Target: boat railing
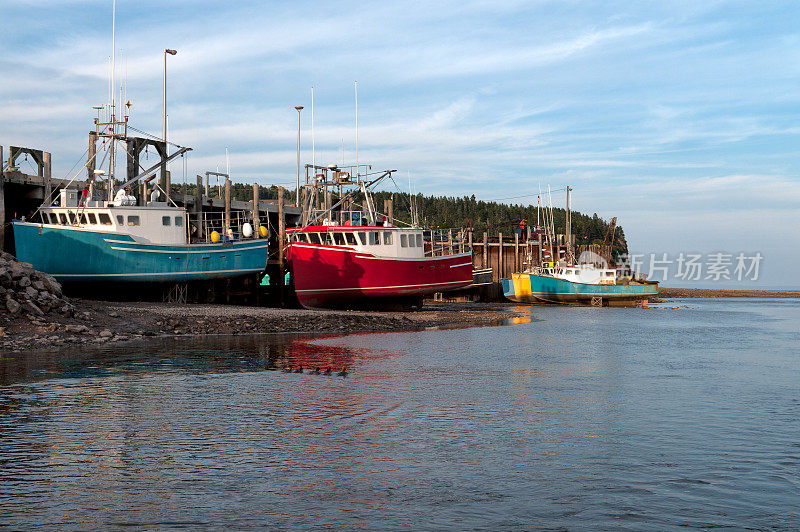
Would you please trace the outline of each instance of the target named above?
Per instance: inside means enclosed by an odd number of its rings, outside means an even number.
[[[460,253],[468,253],[472,251],[471,247],[466,238],[466,232],[462,229],[433,229],[433,230],[423,230],[424,240],[425,256],[435,257],[440,256],[452,255]]]
[[[256,234],[259,228],[252,227],[252,214],[246,211],[230,211],[230,220],[227,225],[230,230],[226,231],[225,217],[224,212],[204,212],[202,215],[202,239],[206,242],[212,242],[212,233],[216,232],[221,240],[236,240],[246,238],[243,232],[244,224],[250,224],[252,232],[251,237]]]

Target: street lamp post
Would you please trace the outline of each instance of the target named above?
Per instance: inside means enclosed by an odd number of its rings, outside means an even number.
[[[177,51],[173,49],[164,49],[163,92],[163,99],[162,103],[163,119],[163,129],[162,129],[165,154],[165,158],[168,156],[167,133],[167,55],[176,55]],[[170,200],[170,178],[168,168],[168,163],[165,163],[164,170],[164,187],[167,204]]]
[[[300,147],[300,112],[303,108],[303,106],[294,106],[298,113],[298,125],[297,148],[297,176],[296,199],[296,207],[300,206]]]

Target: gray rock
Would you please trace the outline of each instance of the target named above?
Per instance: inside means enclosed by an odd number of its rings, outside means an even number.
[[[25,311],[32,315],[44,316],[44,312],[34,303],[31,301],[26,301],[22,306]]]
[[[13,299],[7,299],[6,303],[6,307],[9,313],[11,314],[15,314],[19,312],[21,307],[19,303]]]
[[[109,338],[113,336],[113,333],[108,329],[104,329],[99,333],[99,337],[104,338]]]
[[[31,281],[29,277],[27,276],[22,276],[17,280],[17,284],[18,286],[23,288],[28,287],[31,285]]]
[[[67,325],[66,328],[67,332],[82,333],[89,331],[89,329],[87,326],[80,324],[76,324],[78,325]]]
[[[59,298],[62,297],[62,288],[61,284],[56,281],[52,276],[48,275],[42,277],[42,282],[44,283],[47,290]]]
[[[45,292],[46,288],[44,282],[40,281],[41,280],[36,280],[31,283],[32,286],[37,290],[41,292]]]
[[[24,266],[27,264],[31,266],[27,263],[12,262],[9,266],[10,271],[13,279],[18,279],[24,276],[26,276],[30,273],[30,269],[29,269]]]
[[[23,292],[26,297],[30,299],[34,299],[38,298],[39,294],[39,293],[36,289],[31,286],[27,286]]]

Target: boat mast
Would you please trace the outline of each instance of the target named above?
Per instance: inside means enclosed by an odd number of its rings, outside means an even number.
[[[110,81],[111,89],[110,93],[111,99],[111,110],[110,129],[111,139],[109,149],[109,169],[107,193],[108,193],[108,201],[113,201],[113,189],[115,165],[115,143],[116,139],[115,134],[116,129],[115,124],[116,119],[115,114],[115,31],[116,9],[116,0],[112,1],[112,49],[111,66]]]
[[[566,188],[566,243],[567,249],[566,258],[568,263],[571,264],[575,263],[574,257],[574,253],[572,248],[571,227],[570,193],[572,190],[568,185]]]

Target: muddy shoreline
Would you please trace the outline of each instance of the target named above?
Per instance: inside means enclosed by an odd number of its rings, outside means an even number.
[[[747,297],[756,298],[760,297],[775,298],[800,298],[800,291],[753,290],[736,290],[714,289],[690,288],[677,288],[659,287],[658,296],[659,300],[678,298],[709,298],[732,297]]]
[[[194,337],[219,334],[230,335],[265,333],[349,333],[383,331],[417,330],[434,327],[483,326],[500,324],[503,320],[518,317],[523,307],[502,303],[429,303],[416,312],[340,311],[289,309],[224,305],[209,305],[142,302],[113,302],[72,299],[75,310],[74,315],[19,315],[0,324],[0,353],[42,350],[79,349],[84,346],[126,342],[145,338],[184,337],[189,341]]]

